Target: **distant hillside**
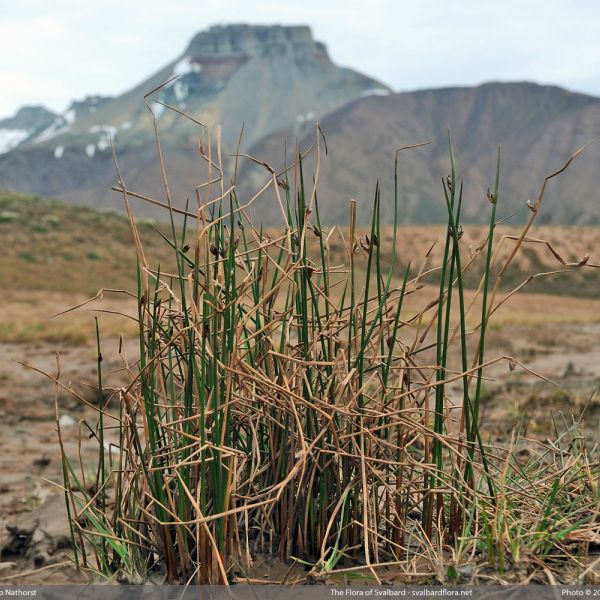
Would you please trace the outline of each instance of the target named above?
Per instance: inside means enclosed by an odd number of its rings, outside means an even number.
[[[525,202],[536,197],[544,177],[563,164],[573,151],[600,134],[600,99],[567,91],[560,88],[529,83],[492,83],[473,88],[438,89],[365,98],[352,102],[322,118],[321,125],[327,139],[328,157],[323,159],[320,175],[320,206],[323,219],[328,222],[346,222],[350,198],[358,199],[363,224],[369,212],[377,181],[381,184],[384,218],[388,223],[392,220],[394,155],[397,148],[421,142],[431,142],[427,147],[402,152],[399,164],[400,197],[403,223],[438,223],[447,220],[440,180],[450,171],[447,132],[450,128],[456,153],[458,174],[465,181],[464,221],[485,223],[490,212],[485,190],[493,186],[498,145],[502,148],[499,214],[503,217],[516,213],[511,222],[522,222],[530,215]],[[590,146],[568,171],[549,186],[545,205],[538,223],[600,225],[600,187],[597,179],[600,166],[600,141]],[[279,168],[283,167],[283,149],[286,138],[289,146],[297,138],[293,131],[282,131],[268,136],[252,148],[251,153]],[[264,171],[247,165],[240,178],[248,193],[266,179]],[[314,141],[314,132],[306,129],[300,137],[300,146],[304,148]],[[277,217],[277,213],[265,211],[258,207],[257,213]],[[308,162],[306,170],[310,172],[314,163]]]
[[[0,287],[4,290],[40,290],[94,295],[101,287],[136,290],[136,254],[128,220],[122,214],[101,212],[82,207],[72,206],[58,201],[24,195],[0,189]],[[169,248],[150,224],[142,222],[139,226],[143,237],[148,260],[155,266],[162,262],[165,267],[170,255]]]
[[[74,206],[58,201],[0,190],[0,288],[5,290],[57,292],[92,296],[101,288],[136,290],[136,254],[128,220],[120,214],[113,212],[99,212],[88,208]],[[444,228],[439,226],[407,226],[399,229],[398,236],[396,275],[400,280],[409,261],[415,275],[429,252],[427,264],[431,267],[438,266],[442,258]],[[591,262],[600,263],[600,229],[544,226],[533,230],[532,236],[549,241],[553,247],[566,261],[577,262],[589,253]],[[595,297],[600,283],[600,269],[583,268],[537,278],[526,287],[528,291],[582,297]],[[533,274],[563,269],[544,244],[529,244],[519,254],[504,278],[504,289],[512,289]],[[138,224],[148,264],[155,269],[159,264],[164,272],[175,272],[172,250],[155,229],[170,237],[170,228],[141,219]],[[466,226],[461,242],[465,257],[486,238],[487,231],[484,227]],[[339,234],[335,232],[330,239],[331,262],[340,265],[348,264],[346,249]],[[392,241],[392,229],[388,227],[382,230],[381,251],[384,264],[388,262]],[[466,286],[472,288],[478,286],[482,266],[479,262],[465,276]],[[504,235],[519,235],[520,229],[500,226],[495,234],[498,243]],[[308,237],[310,252],[316,257],[319,251],[316,236]],[[358,269],[366,267],[366,258],[359,253],[354,258]],[[514,242],[503,242],[500,258],[505,258]],[[437,272],[433,272],[423,282],[436,284]],[[363,227],[356,235],[363,236],[368,232]],[[272,236],[279,233],[271,229]],[[349,232],[344,228],[345,239]]]

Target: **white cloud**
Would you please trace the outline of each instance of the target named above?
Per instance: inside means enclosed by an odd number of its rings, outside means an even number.
[[[596,33],[600,15],[600,3],[590,0],[492,0],[421,0],[409,3],[396,0],[305,0],[301,3],[282,0],[245,1],[239,0],[171,0],[167,5],[161,0],[107,0],[81,3],[74,0],[23,0],[3,6],[0,32],[0,115],[7,115],[25,103],[41,103],[62,112],[70,100],[91,93],[118,94],[179,56],[194,33],[216,23],[239,22],[264,23],[310,23],[317,38],[326,43],[334,60],[374,76],[400,90],[447,85],[472,84],[494,79],[528,79],[556,83],[570,88],[600,94],[597,66],[600,62],[600,39]]]

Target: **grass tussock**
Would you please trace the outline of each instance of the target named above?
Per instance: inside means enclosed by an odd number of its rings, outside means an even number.
[[[495,231],[501,201],[498,166],[495,181],[481,207],[489,209],[489,227],[479,243],[465,252],[461,219],[462,188],[449,144],[450,174],[443,182],[441,197],[449,218],[439,263],[406,264],[402,277],[396,277],[401,199],[394,195],[394,230],[384,247],[379,207],[390,199],[376,189],[366,234],[359,230],[355,200],[349,203],[349,227],[326,228],[319,216],[318,175],[306,177],[301,156],[282,174],[268,168],[266,185],[288,226],[278,234],[264,233],[248,215],[252,200],[243,205],[225,178],[219,155],[201,155],[209,167],[209,181],[196,189],[196,208],[187,210],[181,229],[170,210],[171,228],[162,238],[172,253],[171,268],[149,261],[129,203],[131,192],[120,182],[136,246],[139,358],[127,386],[108,394],[103,391],[101,337],[98,332],[98,424],[90,429],[100,448],[93,482],[63,451],[65,495],[77,561],[83,567],[118,580],[212,583],[251,580],[253,559],[264,556],[307,567],[301,575],[287,573],[285,581],[349,580],[360,575],[379,582],[393,576],[406,581],[451,581],[506,577],[524,564],[537,565],[543,576],[591,582],[598,575],[590,551],[600,535],[598,445],[590,448],[578,433],[579,422],[569,423],[556,441],[541,445],[532,458],[522,458],[518,435],[507,448],[493,445],[479,426],[486,366],[500,360],[520,369],[515,357],[491,356],[485,337],[497,310],[513,295],[498,292],[510,265],[527,238],[542,204],[547,179],[533,208],[530,221],[506,255],[497,255]],[[408,308],[411,298],[422,291],[424,277],[437,277],[437,296],[416,312]],[[479,268],[477,294],[465,295],[465,279]],[[344,249],[345,262],[333,260],[331,246]],[[396,153],[396,182],[403,152],[419,151],[413,147]],[[460,396],[450,394],[450,383],[460,385]],[[468,564],[486,566],[467,575]],[[450,346],[458,346],[456,365],[451,357]],[[319,131],[314,151],[321,155]],[[172,205],[166,184],[166,205]]]

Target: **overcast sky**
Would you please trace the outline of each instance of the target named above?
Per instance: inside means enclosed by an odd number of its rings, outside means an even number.
[[[399,91],[450,85],[469,85],[491,80],[530,80],[561,85],[570,89],[600,95],[600,1],[591,0],[254,0],[0,0],[0,117],[10,114],[24,104],[41,104],[58,111],[64,110],[72,99],[95,93],[114,95],[123,92],[181,54],[193,34],[214,24],[235,22],[309,24],[318,40],[325,42],[334,61],[376,77]]]

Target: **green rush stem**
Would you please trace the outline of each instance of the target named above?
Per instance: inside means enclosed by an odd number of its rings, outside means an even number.
[[[97,370],[98,390],[99,422],[99,466],[96,481],[96,489],[101,490],[100,499],[100,504],[103,516],[106,512],[106,491],[105,486],[106,478],[105,459],[104,436],[104,404],[103,393],[102,370],[102,357],[100,343],[100,336],[98,318],[95,316],[95,325],[97,348]],[[103,553],[106,553],[106,540],[102,537],[101,544]]]

